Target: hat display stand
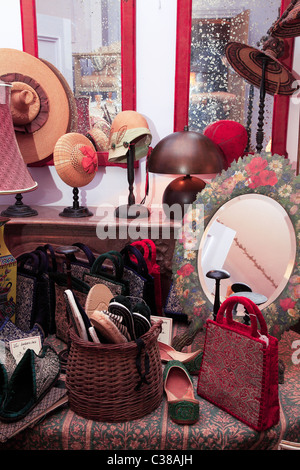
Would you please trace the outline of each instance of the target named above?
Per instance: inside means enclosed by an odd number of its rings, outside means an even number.
[[[129,145],[127,155],[127,176],[129,187],[128,204],[120,206],[116,208],[115,213],[116,218],[124,218],[128,219],[143,218],[148,218],[150,214],[148,208],[140,204],[135,204],[135,196],[133,191],[134,179],[134,172],[135,150],[135,145],[133,141]]]
[[[262,54],[261,56],[262,64],[262,72],[261,83],[259,93],[259,104],[258,117],[256,137],[256,150],[259,154],[263,148],[264,132],[264,118],[265,98],[266,94],[265,85],[265,74],[268,58],[266,55]]]
[[[227,60],[236,72],[249,83],[259,89],[259,103],[258,120],[256,138],[256,149],[258,153],[262,150],[264,135],[264,117],[265,99],[266,93],[273,95],[292,95],[295,91],[294,85],[296,78],[292,72],[279,61],[279,58],[283,56],[284,52],[284,41],[279,38],[270,36],[266,38],[263,43],[262,50],[241,43],[233,42],[229,42],[226,46],[225,51]]]
[[[73,189],[73,205],[65,208],[64,209],[59,215],[63,217],[73,218],[77,218],[93,216],[93,213],[89,211],[88,207],[80,206],[79,201],[79,189],[75,187]]]
[[[22,193],[31,191],[36,189],[38,185],[32,178],[28,170],[20,151],[15,134],[12,116],[10,108],[12,84],[0,81],[0,138],[1,142],[0,155],[0,195],[6,195],[15,194],[16,202],[1,213],[2,216],[11,218],[18,217],[29,217],[37,215],[37,211],[22,202],[23,197]]]
[[[59,177],[69,186],[73,188],[73,205],[65,208],[59,215],[63,217],[74,218],[88,217],[94,215],[87,208],[79,204],[79,188],[88,185],[94,179],[98,166],[98,158],[93,144],[87,137],[79,133],[71,132],[60,137],[57,142],[54,149],[54,164]]]

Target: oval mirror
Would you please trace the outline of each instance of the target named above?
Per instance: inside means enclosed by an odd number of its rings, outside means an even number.
[[[214,302],[215,288],[215,280],[207,277],[206,273],[211,270],[224,270],[231,274],[229,278],[223,279],[220,283],[220,297],[221,303],[231,292],[231,285],[238,283],[245,284],[254,293],[264,296],[265,300],[261,305],[262,309],[272,303],[281,293],[289,279],[294,265],[296,253],[296,242],[295,231],[291,221],[284,208],[275,200],[260,194],[247,194],[233,198],[218,209],[207,226],[200,243],[198,254],[198,270],[200,282],[205,294],[212,303]]]
[[[260,154],[248,155],[231,164],[230,168],[214,178],[197,197],[185,217],[184,230],[176,242],[173,261],[173,289],[176,294],[183,313],[201,328],[214,311],[214,300],[212,288],[207,285],[206,271],[217,268],[216,264],[202,266],[202,251],[207,250],[214,254],[211,239],[206,236],[212,230],[222,229],[224,239],[218,245],[219,257],[223,256],[222,269],[230,272],[230,279],[220,281],[221,297],[226,296],[228,285],[236,281],[246,284],[257,294],[265,295],[267,299],[260,306],[268,326],[268,332],[279,339],[283,333],[300,320],[300,240],[299,236],[300,220],[300,175],[296,176],[288,159],[283,156],[264,152]],[[238,257],[242,263],[235,264]],[[223,246],[227,246],[224,256]],[[229,252],[232,245],[233,255]],[[236,220],[232,224],[230,218]],[[228,260],[226,250],[230,255]]]

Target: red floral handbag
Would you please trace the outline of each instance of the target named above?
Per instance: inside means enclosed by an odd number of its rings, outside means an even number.
[[[227,298],[222,304],[215,320],[207,320],[203,357],[198,379],[197,390],[198,395],[206,399],[254,429],[258,431],[266,430],[279,422],[278,373],[278,340],[268,334],[267,325],[259,308],[251,301],[244,297],[235,296]],[[232,308],[238,303],[244,304],[250,316],[252,325],[248,326],[232,319]],[[260,325],[260,332],[257,327],[257,319]]]

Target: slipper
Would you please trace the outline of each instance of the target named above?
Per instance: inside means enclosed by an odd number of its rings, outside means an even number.
[[[202,361],[203,351],[199,349],[197,351],[188,353],[175,350],[172,346],[158,341],[158,344],[160,352],[161,362],[167,362],[171,360],[175,360],[179,361],[184,364],[186,368],[191,375],[198,375]]]
[[[127,338],[122,334],[120,330],[110,318],[106,313],[95,310],[89,319],[93,325],[101,334],[108,342],[116,344],[128,342]]]
[[[131,309],[131,303],[128,298],[122,295],[118,295],[111,300],[108,307],[109,312],[122,317],[121,323],[126,327],[130,336],[130,340],[136,340],[136,335],[134,325],[134,321]]]
[[[180,361],[169,361],[165,367],[163,376],[164,382],[164,390],[166,394],[168,403],[168,410],[170,418],[177,424],[193,424],[197,422],[199,418],[199,401],[195,399],[193,383],[185,366]]]
[[[0,408],[0,421],[11,422],[20,420],[26,416],[42,399],[58,379],[60,374],[60,363],[58,355],[49,345],[45,345],[37,355],[32,349],[27,349],[22,358],[17,365],[6,388],[6,393]]]
[[[103,284],[97,284],[92,286],[87,295],[85,306],[85,311],[89,317],[95,310],[99,311],[103,311],[108,309],[109,302],[113,297],[113,295],[109,288]]]
[[[74,294],[70,289],[64,291],[66,303],[72,323],[78,336],[82,339],[86,341],[91,341],[96,343],[100,343],[100,340],[94,328],[84,310],[81,306],[78,300]]]
[[[137,312],[133,312],[132,314],[134,322],[134,326],[136,337],[137,338],[141,337],[143,335],[151,328],[151,324],[147,318],[143,315]]]

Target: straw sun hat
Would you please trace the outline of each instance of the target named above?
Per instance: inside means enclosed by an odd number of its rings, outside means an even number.
[[[55,144],[60,137],[66,133],[71,131],[76,123],[72,117],[76,111],[72,101],[74,98],[66,83],[53,66],[25,52],[13,49],[1,48],[0,53],[0,80],[12,84],[11,101],[11,109],[17,141],[25,163],[36,163],[52,155]]]
[[[54,148],[53,157],[55,168],[60,178],[68,185],[74,188],[85,186],[92,181],[96,173],[98,166],[98,158],[94,147],[90,140],[85,136],[75,132],[73,133],[67,133],[59,138]]]

